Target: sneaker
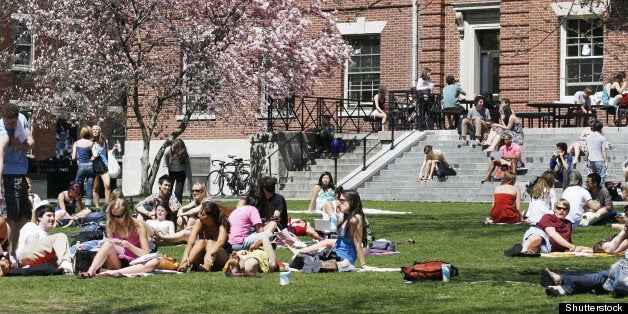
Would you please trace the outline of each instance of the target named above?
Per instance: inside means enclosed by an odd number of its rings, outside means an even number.
[[[548,286],[545,291],[548,296],[564,296],[566,295],[566,291],[560,286],[559,285],[555,286]]]
[[[474,141],[474,147],[477,146],[482,146],[482,145],[480,140],[476,138]]]
[[[467,146],[469,146],[469,141],[465,140],[462,140],[458,145],[458,147]]]
[[[522,251],[523,248],[522,245],[523,244],[517,243],[510,248],[504,251],[504,255],[509,257],[513,257],[519,255]]]
[[[62,268],[66,274],[73,274],[73,264],[68,261],[62,261],[59,266],[59,268]]]

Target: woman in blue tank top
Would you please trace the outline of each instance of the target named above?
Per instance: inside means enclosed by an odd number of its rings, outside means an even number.
[[[295,256],[300,253],[313,252],[325,247],[333,249],[338,256],[338,267],[346,269],[351,267],[359,259],[362,269],[368,268],[367,267],[362,248],[367,243],[366,234],[366,225],[360,197],[356,190],[344,190],[340,186],[336,191],[339,196],[337,201],[340,212],[340,216],[338,219],[338,239],[325,239],[311,246],[298,250],[292,247],[288,246]]]
[[[79,183],[86,195],[85,202],[85,206],[91,206],[93,202],[93,192],[92,192],[94,177],[92,165],[92,161],[98,154],[98,150],[92,139],[93,136],[91,127],[85,125],[80,131],[81,138],[73,144],[72,159],[77,161],[78,167],[75,181]]]

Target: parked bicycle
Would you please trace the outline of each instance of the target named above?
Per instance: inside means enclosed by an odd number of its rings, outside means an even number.
[[[212,165],[217,164],[219,165],[219,169],[211,171],[207,177],[206,184],[210,196],[225,195],[225,187],[229,188],[231,195],[236,196],[246,195],[248,191],[250,172],[245,169],[251,165],[244,163],[243,158],[238,158],[234,155],[228,155],[228,158],[232,159],[232,162],[227,162],[219,160],[213,160]]]

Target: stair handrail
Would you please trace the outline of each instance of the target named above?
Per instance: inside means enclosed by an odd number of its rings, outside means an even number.
[[[367,144],[367,137],[376,132],[372,131],[367,134],[361,139],[363,148],[362,161],[363,166],[361,171],[365,171],[370,164],[368,165],[366,164],[367,160],[367,155],[381,144],[381,141],[379,142],[370,149],[367,152],[367,147],[366,142]]]
[[[292,141],[295,137],[299,136],[300,158],[301,162],[299,166],[300,167],[301,167],[305,164],[303,156],[303,132],[297,132],[285,142],[279,146],[276,150],[267,156],[268,162],[268,172],[272,177],[272,162],[271,157],[278,152],[285,146],[288,144],[292,143]]]

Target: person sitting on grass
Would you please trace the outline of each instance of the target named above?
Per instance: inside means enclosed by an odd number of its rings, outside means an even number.
[[[339,268],[352,268],[354,263],[359,259],[362,268],[366,268],[367,266],[362,247],[367,244],[365,218],[360,197],[356,190],[342,190],[340,186],[338,190],[340,194],[338,200],[341,214],[338,220],[338,239],[325,239],[315,244],[301,249],[297,249],[287,245],[287,247],[293,254],[293,259],[300,253],[316,252],[321,249],[329,248],[336,252],[339,260],[338,265]]]
[[[266,273],[283,270],[282,264],[277,261],[276,254],[269,239],[262,236],[261,241],[262,249],[257,249],[233,251],[230,256],[222,271],[228,275]]]
[[[267,219],[265,225],[262,221],[258,207],[265,213],[269,212],[266,198],[255,192],[256,188],[252,186],[249,195],[238,203],[238,207],[232,211],[228,218],[231,228],[229,234],[228,241],[232,246],[234,250],[242,250],[258,248],[261,243],[262,238],[271,238],[277,227],[277,222]]]
[[[554,173],[551,171],[545,171],[538,179],[530,191],[530,200],[527,212],[526,213],[526,221],[531,224],[535,224],[539,222],[543,215],[553,213],[553,209],[556,202],[556,193],[553,187],[555,180]]]
[[[97,275],[110,276],[116,274],[127,274],[143,272],[153,272],[158,266],[160,260],[154,259],[129,267],[131,261],[146,254],[150,253],[149,241],[146,229],[144,223],[132,217],[132,213],[128,200],[124,197],[118,188],[111,193],[111,199],[107,211],[106,232],[107,238],[101,242],[101,246],[94,258],[87,272],[79,272],[79,278],[89,278]],[[105,263],[107,270],[99,272],[99,270]]]
[[[58,194],[58,202],[55,209],[55,217],[57,222],[61,219],[66,218],[66,219],[72,215],[83,210],[83,205],[81,191],[80,186],[75,181],[71,181],[70,185],[66,191],[63,191]]]
[[[155,214],[154,210],[156,205],[163,204],[169,211],[169,220],[176,222],[175,214],[181,206],[181,205],[177,198],[172,191],[173,185],[173,179],[167,174],[162,176],[158,179],[159,191],[145,198],[137,203],[135,209],[138,212],[137,219],[141,221],[155,218]]]
[[[308,207],[308,211],[311,211],[315,209],[316,212],[322,212],[323,204],[334,200],[335,184],[334,186],[333,178],[330,172],[324,171],[319,177],[317,184],[312,188],[312,192],[310,202]]]
[[[155,240],[159,238],[159,236],[171,235],[175,233],[175,226],[173,222],[167,219],[168,212],[166,208],[161,204],[156,206],[155,211],[156,216],[155,219],[150,219],[145,221],[147,233],[149,238]]]
[[[597,173],[591,173],[587,175],[586,184],[588,190],[593,200],[599,207],[596,211],[595,208],[589,208],[582,216],[580,223],[580,225],[585,226],[592,225],[597,223],[606,224],[610,211],[614,215],[612,198],[609,191],[605,186],[601,186],[601,176]]]
[[[568,251],[571,252],[578,252],[582,251],[582,247],[571,244],[571,234],[572,226],[571,222],[566,218],[570,209],[569,201],[560,198],[555,205],[553,214],[547,214],[543,216],[536,226],[531,226],[525,233],[523,237],[523,244],[517,243],[503,253],[507,256],[519,256],[527,254],[558,252]]]
[[[596,254],[597,253],[620,254],[624,252],[628,249],[628,219],[624,219],[623,223],[615,223],[611,225],[612,229],[619,230],[619,233],[614,235],[608,236],[594,245],[593,250]],[[628,214],[628,204],[624,208],[624,216]]]
[[[207,191],[206,187],[203,183],[197,182],[192,186],[192,201],[185,205],[180,207],[177,213],[177,224],[180,229],[189,229],[193,226],[196,219],[198,213],[200,212],[202,203],[209,200],[207,197]]]
[[[215,271],[223,268],[233,250],[231,246],[227,240],[230,229],[229,222],[216,203],[206,201],[201,204],[201,209],[189,235],[185,249],[179,267],[179,271],[186,271],[189,266],[195,270],[202,271]]]
[[[36,222],[28,222],[20,230],[16,255],[19,265],[23,267],[38,265],[46,262],[64,269],[65,274],[71,274],[73,271],[67,236],[63,233],[58,233],[51,235],[47,233],[55,226],[55,211],[49,204],[39,206],[36,210]]]
[[[521,205],[521,191],[514,185],[516,181],[516,175],[511,173],[506,173],[503,177],[501,184],[494,188],[492,209],[490,215],[491,217],[485,221],[485,224],[501,223],[514,224],[522,222]]]
[[[424,148],[425,157],[420,169],[419,177],[418,177],[417,181],[432,181],[433,175],[438,161],[444,161],[445,157],[443,153],[439,150],[434,150],[431,145],[426,145]],[[425,172],[425,175],[422,174]]]

